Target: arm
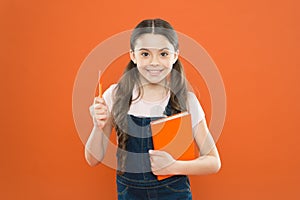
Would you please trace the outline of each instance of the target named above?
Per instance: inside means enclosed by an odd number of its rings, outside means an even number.
[[[174,174],[198,175],[202,175],[216,173],[220,170],[221,166],[221,163],[217,148],[207,126],[206,121],[204,118],[203,120],[196,125],[195,130],[195,140],[200,150],[200,155],[201,156],[196,159],[189,161],[175,161],[175,162],[171,168]]]
[[[104,157],[109,140],[110,135],[112,130],[112,121],[106,105],[103,99],[101,99],[97,97],[97,99],[96,97],[94,103],[90,108],[90,112],[93,119],[94,125],[94,126],[89,137],[85,146],[85,158],[89,165],[91,166],[95,166],[99,164],[102,160]]]
[[[151,163],[152,169],[154,174],[159,175],[175,174],[196,175],[201,175],[210,174],[218,172],[221,166],[221,163],[218,152],[210,133],[206,123],[205,118],[196,125],[195,130],[195,140],[200,150],[200,155],[197,159],[186,161],[174,160],[171,155],[166,152],[162,151],[150,151],[151,159]]]

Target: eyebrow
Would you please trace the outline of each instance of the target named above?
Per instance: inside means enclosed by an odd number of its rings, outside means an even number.
[[[159,51],[167,49],[165,50],[171,50],[167,47],[166,47],[159,49]],[[150,50],[146,48],[141,48],[136,50],[139,50],[137,51],[146,50]]]

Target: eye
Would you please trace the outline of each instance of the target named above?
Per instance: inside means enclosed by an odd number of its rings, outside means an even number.
[[[163,52],[162,51],[161,56],[165,57],[169,55],[167,52]]]
[[[143,52],[140,54],[144,57],[150,56],[149,55],[149,53],[147,52]]]

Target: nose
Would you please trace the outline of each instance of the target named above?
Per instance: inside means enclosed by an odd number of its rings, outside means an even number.
[[[154,66],[160,65],[159,64],[159,60],[156,55],[154,55],[151,60],[151,63],[150,64]]]

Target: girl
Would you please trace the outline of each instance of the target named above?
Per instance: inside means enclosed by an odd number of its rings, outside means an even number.
[[[130,61],[122,77],[118,83],[110,86],[104,93],[102,98],[96,97],[90,111],[93,118],[94,127],[85,146],[85,156],[88,163],[92,166],[99,164],[104,157],[109,137],[114,126],[118,137],[118,145],[117,158],[118,162],[117,177],[117,183],[118,199],[140,200],[151,199],[192,199],[189,180],[187,175],[195,175],[215,173],[219,170],[221,165],[217,149],[209,132],[201,105],[193,93],[188,92],[182,65],[178,58],[179,52],[177,34],[169,23],[161,19],[155,19],[141,21],[133,31],[130,41]],[[153,150],[153,143],[149,124],[152,120],[178,113],[188,110],[191,114],[194,138],[201,154],[197,159],[186,161],[175,160],[171,155],[163,151]],[[172,175],[171,177],[158,181],[155,175]]]

